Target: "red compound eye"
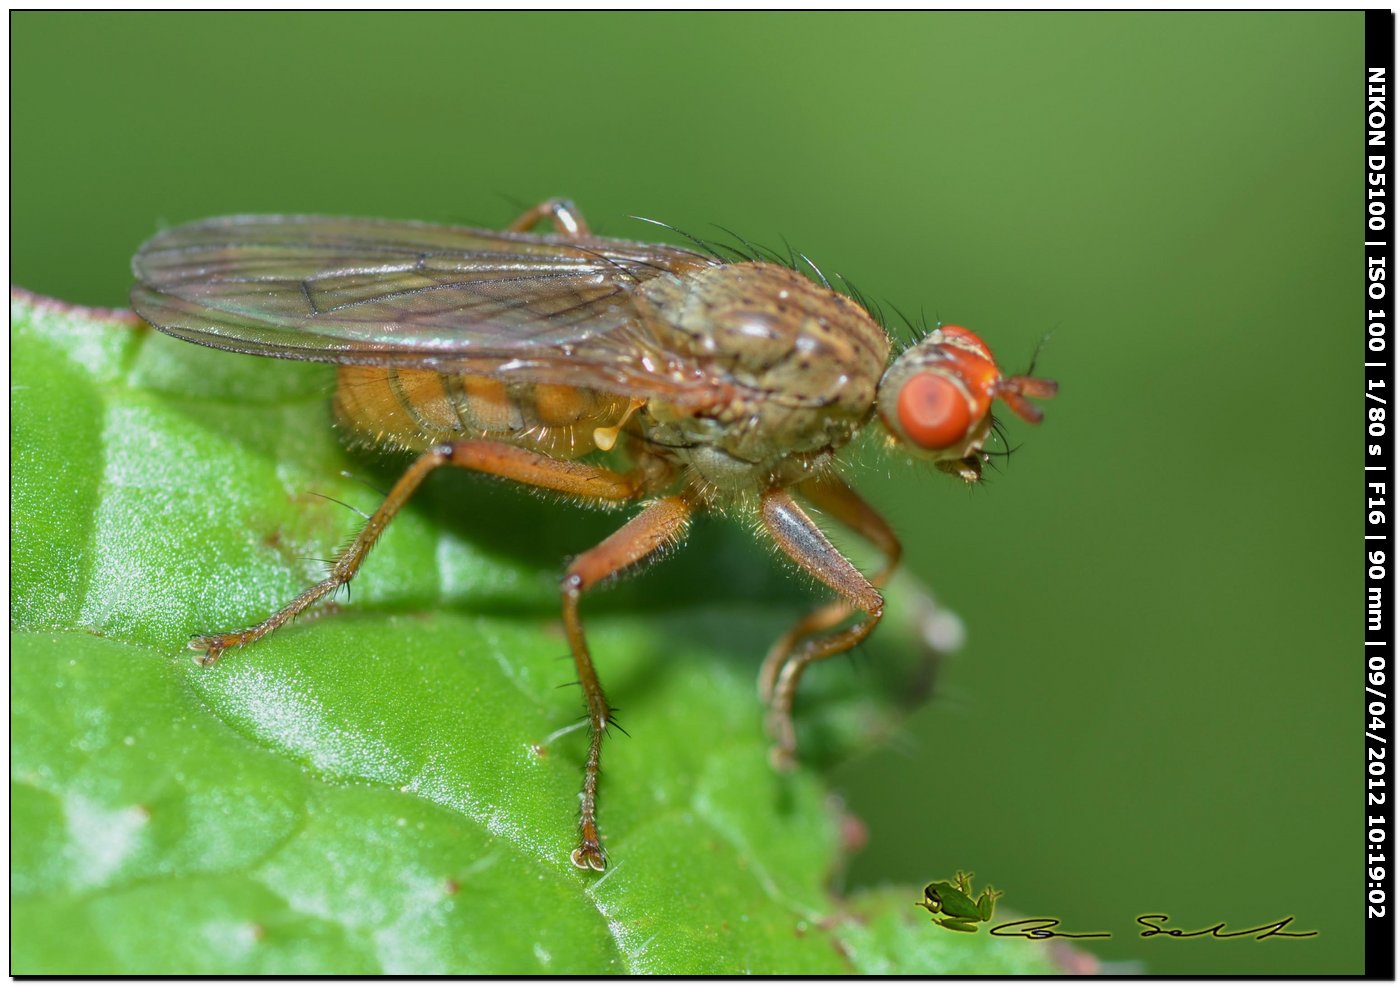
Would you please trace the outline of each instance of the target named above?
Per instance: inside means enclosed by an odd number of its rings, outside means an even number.
[[[945,342],[961,344],[962,347],[970,348],[989,361],[994,362],[990,349],[982,339],[970,330],[956,325],[944,325],[940,327]]]
[[[897,403],[897,412],[901,428],[911,441],[925,450],[943,450],[960,442],[967,436],[971,415],[968,399],[954,382],[941,374],[924,372],[915,374],[901,388]]]

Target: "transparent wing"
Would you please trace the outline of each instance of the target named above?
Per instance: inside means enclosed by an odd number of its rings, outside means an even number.
[[[417,367],[574,384],[643,395],[666,395],[694,377],[682,358],[662,352],[639,317],[632,298],[638,286],[653,278],[720,264],[719,260],[679,248],[595,237],[568,238],[384,220],[298,216],[239,216],[200,221],[161,233],[142,246],[132,261],[138,283],[130,295],[134,310],[155,327],[186,340],[238,352],[316,361]]]

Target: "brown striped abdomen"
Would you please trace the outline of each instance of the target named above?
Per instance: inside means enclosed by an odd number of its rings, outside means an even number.
[[[625,397],[565,385],[514,383],[483,376],[445,375],[431,371],[368,366],[339,367],[334,407],[337,420],[360,444],[419,450],[437,442],[468,438],[491,438],[560,458],[575,458],[597,449],[594,432],[621,424],[630,404]]]

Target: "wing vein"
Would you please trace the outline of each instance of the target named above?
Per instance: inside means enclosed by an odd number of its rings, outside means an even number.
[[[690,400],[695,381],[704,379],[692,356],[676,352],[655,331],[635,299],[654,278],[692,276],[700,263],[717,266],[724,262],[685,248],[595,237],[542,236],[404,222],[304,216],[244,216],[179,226],[156,235],[132,259],[138,282],[131,304],[153,326],[191,341],[229,350],[284,358],[486,375],[514,381],[564,383],[620,394]]]

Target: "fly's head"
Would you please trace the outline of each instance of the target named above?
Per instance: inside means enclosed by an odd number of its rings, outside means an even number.
[[[1050,398],[1058,391],[1056,382],[1030,376],[1003,376],[989,348],[977,335],[960,326],[943,325],[898,357],[882,376],[877,393],[877,409],[884,426],[897,444],[918,457],[933,461],[938,468],[972,482],[979,481],[986,454],[981,450],[993,426],[992,402],[1000,398],[1016,415],[1031,423],[1039,423],[1043,412],[1027,398]]]

